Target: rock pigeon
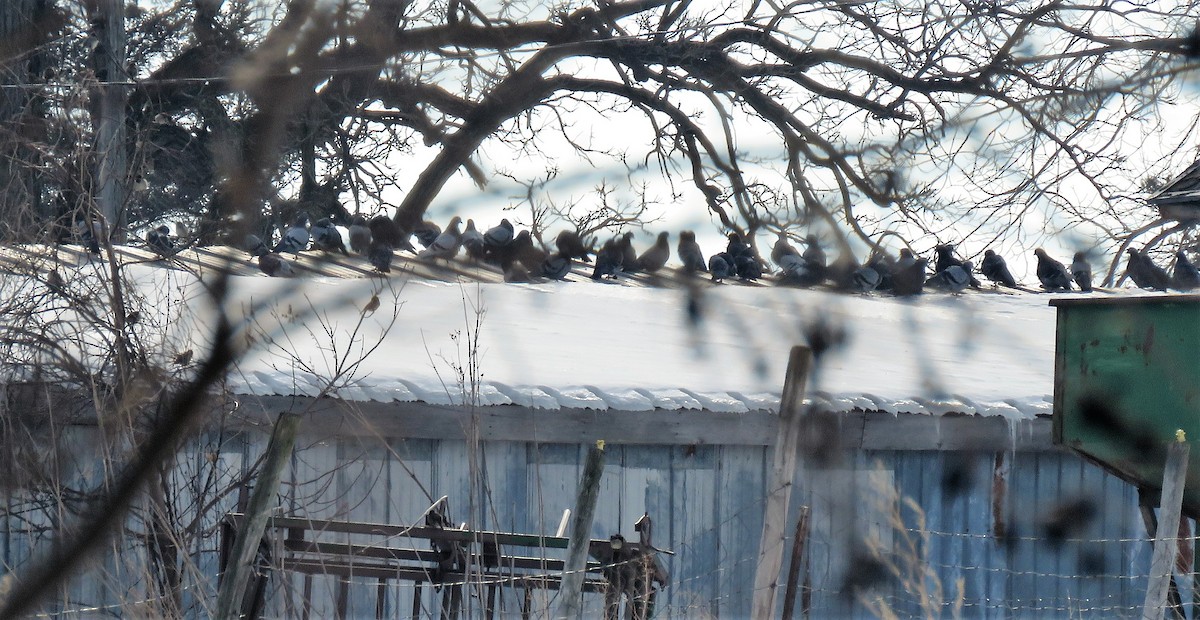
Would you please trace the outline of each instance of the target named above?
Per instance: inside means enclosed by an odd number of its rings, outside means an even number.
[[[643,271],[650,273],[656,272],[664,266],[669,259],[670,255],[669,238],[669,233],[664,231],[659,233],[653,246],[642,253],[637,260],[639,268]]]
[[[345,255],[349,255],[343,240],[341,234],[328,218],[323,218],[316,221],[313,225],[311,231],[312,239],[314,247],[325,252],[339,252]]]
[[[823,279],[819,272],[810,268],[810,264],[800,254],[786,254],[780,258],[780,265],[782,272],[780,283],[791,284],[804,287],[812,286],[821,283]]]
[[[819,277],[823,281],[827,276],[827,261],[825,252],[821,249],[817,236],[813,234],[809,234],[806,238],[806,247],[802,255],[804,259],[808,264],[809,270],[813,272],[814,277]]]
[[[170,226],[162,225],[149,231],[146,236],[146,242],[149,249],[159,256],[165,258],[175,254],[175,245],[170,236]]]
[[[1170,277],[1165,270],[1154,263],[1149,257],[1135,249],[1130,248],[1125,251],[1129,254],[1127,270],[1128,275],[1138,287],[1151,289],[1166,290],[1170,285]]]
[[[876,290],[882,282],[882,276],[876,269],[868,265],[860,267],[853,272],[852,279],[854,289],[859,292],[866,293]]]
[[[934,269],[936,273],[940,273],[946,270],[951,266],[961,266],[962,261],[953,255],[955,247],[953,244],[940,244],[935,247],[936,257]]]
[[[591,279],[598,280],[606,276],[615,276],[620,262],[620,254],[616,247],[614,239],[610,239],[605,242],[597,253]]]
[[[295,275],[292,265],[278,253],[269,253],[258,256],[258,266],[263,273],[271,277],[291,277]]]
[[[296,255],[307,248],[310,238],[310,233],[308,229],[309,217],[305,213],[300,213],[296,217],[293,223],[285,232],[281,239],[271,251],[276,254],[289,253]]]
[[[471,260],[476,261],[480,261],[485,258],[486,252],[483,234],[476,229],[473,219],[468,219],[466,226],[460,237],[462,246]]]
[[[622,272],[631,274],[640,271],[637,254],[632,244],[633,232],[626,232],[617,239],[616,244],[616,248],[619,253],[620,259],[620,268]]]
[[[1037,248],[1034,253],[1038,259],[1036,273],[1043,289],[1049,292],[1072,291],[1070,275],[1063,264],[1049,257],[1043,249]]]
[[[980,269],[980,272],[991,281],[997,284],[1012,288],[1016,288],[1017,284],[1004,259],[992,250],[988,249],[985,253]]]
[[[969,273],[965,270],[963,266],[952,264],[944,270],[937,273],[926,281],[924,285],[953,293],[960,293],[970,285],[971,279]]]
[[[99,240],[102,236],[102,227],[101,222],[97,219],[91,220],[90,225],[87,219],[81,217],[75,220],[73,233],[80,245],[86,248],[90,255],[100,255]]]
[[[427,245],[426,249],[420,252],[418,256],[423,259],[440,259],[451,260],[457,255],[461,247],[460,216],[454,216],[445,230],[441,232],[433,242]]]
[[[548,255],[543,249],[534,244],[532,236],[528,230],[521,230],[511,244],[513,260],[520,262],[529,273],[539,273]]]
[[[733,262],[734,259],[726,252],[722,252],[714,255],[708,260],[708,270],[714,282],[719,282],[736,275],[736,268]]]
[[[244,249],[253,257],[258,257],[270,253],[270,248],[265,244],[261,238],[253,234],[248,234],[244,241]]]
[[[591,252],[583,243],[578,232],[569,230],[563,230],[558,233],[555,240],[555,245],[559,254],[569,259],[574,258],[578,258],[586,263],[590,263],[590,256]]]
[[[532,279],[528,271],[521,262],[514,262],[504,269],[504,280],[508,283],[528,283]]]
[[[514,229],[512,224],[506,218],[501,220],[500,224],[487,230],[483,235],[485,246],[490,250],[492,250],[506,246],[514,240]]]
[[[896,269],[892,276],[892,287],[893,293],[899,296],[910,296],[922,293],[926,277],[926,268],[928,261],[924,258],[916,258],[907,247],[900,250],[900,258],[896,265]]]
[[[350,245],[350,249],[356,254],[363,255],[367,250],[372,240],[372,236],[365,217],[360,214],[355,214],[352,219],[348,231]]]
[[[1176,256],[1176,261],[1172,281],[1172,287],[1182,291],[1189,291],[1200,287],[1200,271],[1188,258],[1186,254],[1183,250],[1178,250]]]
[[[796,248],[790,244],[786,231],[780,230],[776,241],[772,248],[771,255],[771,261],[782,269],[783,265],[780,261],[786,256],[799,256],[800,254]]]
[[[442,233],[442,229],[434,222],[426,220],[418,224],[414,229],[412,233],[423,247],[427,249],[433,244]]]
[[[390,273],[394,254],[393,247],[387,243],[378,239],[374,239],[368,247],[366,254],[369,261],[379,273]]]
[[[878,247],[872,250],[872,253],[865,267],[873,270],[879,275],[880,280],[877,286],[877,290],[888,291],[892,290],[892,279],[896,266],[895,262],[891,256],[884,250]]]
[[[1093,290],[1092,279],[1092,272],[1091,267],[1086,258],[1086,253],[1081,251],[1074,254],[1073,261],[1070,267],[1071,274],[1075,282],[1083,292],[1090,292]]]
[[[731,258],[735,259],[740,256],[747,255],[753,255],[753,251],[748,244],[743,241],[741,235],[736,232],[730,232],[727,236],[728,241],[725,253]]]
[[[541,272],[543,277],[555,280],[562,280],[570,273],[572,262],[571,256],[567,256],[560,252],[549,255],[543,263]]]
[[[762,266],[756,257],[751,253],[747,253],[734,258],[736,274],[740,279],[753,281],[762,277]]]
[[[369,222],[368,227],[370,231],[373,243],[381,243],[393,249],[399,249],[414,252],[414,248],[409,240],[409,235],[404,233],[394,220],[384,215],[380,215],[372,218]]]
[[[689,273],[693,273],[699,271],[707,272],[708,270],[702,251],[695,238],[695,232],[686,230],[680,233],[680,237],[677,246],[677,254],[683,265],[684,272]]]

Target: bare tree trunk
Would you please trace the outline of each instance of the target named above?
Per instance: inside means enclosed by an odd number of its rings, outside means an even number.
[[[30,140],[40,139],[38,128],[44,118],[44,97],[37,86],[46,63],[46,51],[38,47],[46,40],[51,21],[49,0],[7,0],[0,4],[0,41],[6,42],[0,55],[0,105],[0,145],[0,188],[0,220],[6,223],[5,237],[27,240],[38,230],[48,214],[41,196],[41,179],[36,172],[39,160],[38,149],[31,148]]]
[[[122,241],[124,234],[127,163],[125,119],[125,107],[127,96],[126,77],[124,68],[126,37],[124,25],[124,10],[121,0],[96,0],[92,15],[94,34],[98,42],[94,56],[96,76],[98,80],[97,132],[94,150],[99,162],[96,196],[97,208],[108,224],[108,233],[114,241]]]

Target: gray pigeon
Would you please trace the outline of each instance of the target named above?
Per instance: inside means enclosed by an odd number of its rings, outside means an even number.
[[[176,253],[174,241],[170,238],[170,226],[162,225],[149,231],[146,236],[147,246],[157,255],[164,258],[174,255]]]
[[[1186,254],[1183,250],[1178,250],[1176,256],[1176,261],[1172,281],[1172,287],[1182,291],[1189,291],[1200,287],[1200,272],[1197,268],[1188,258]]]
[[[417,256],[424,259],[441,259],[450,260],[457,256],[461,246],[461,233],[459,227],[461,220],[459,216],[454,216],[446,229]]]
[[[278,254],[289,253],[296,255],[307,248],[310,238],[310,233],[308,229],[309,217],[305,213],[300,213],[296,217],[293,223],[285,232],[278,244],[271,251]]]
[[[602,245],[601,249],[597,252],[591,279],[598,280],[606,276],[615,277],[620,261],[620,254],[616,247],[614,239],[609,239]]]
[[[677,246],[677,254],[683,265],[684,272],[693,273],[699,271],[707,272],[708,270],[702,251],[695,239],[695,232],[686,230],[681,232]]]
[[[640,255],[637,260],[639,268],[646,272],[652,273],[657,271],[663,267],[669,259],[670,254],[669,239],[669,233],[664,231],[659,233],[655,244]]]
[[[442,232],[441,228],[434,222],[426,220],[416,226],[412,233],[426,250],[435,242]]]
[[[487,230],[483,235],[486,248],[490,249],[499,248],[505,246],[513,241],[514,237],[514,229],[511,223],[506,218],[501,220],[500,224]]]
[[[713,255],[708,262],[708,270],[713,281],[719,282],[732,277],[737,274],[735,265],[731,256],[727,252],[724,252]]]
[[[780,259],[779,264],[782,270],[780,283],[789,284],[805,287],[815,286],[824,280],[819,269],[814,269],[800,254],[785,254]]]
[[[486,252],[484,238],[483,234],[476,229],[473,219],[469,218],[460,238],[463,249],[465,249],[469,258],[475,261],[480,261],[485,258]]]
[[[348,255],[348,253],[340,233],[328,218],[322,218],[313,224],[311,232],[314,247],[325,252],[339,252],[344,255]]]
[[[1092,279],[1093,279],[1091,267],[1086,258],[1086,252],[1075,252],[1070,268],[1071,274],[1075,282],[1083,292],[1090,292],[1093,290]]]
[[[394,255],[392,246],[385,242],[376,239],[368,246],[366,254],[369,261],[379,273],[390,273],[390,268]]]
[[[640,271],[640,266],[636,252],[632,244],[633,232],[626,232],[617,239],[616,244],[616,248],[619,253],[620,259],[620,268],[622,272],[631,274]]]
[[[988,249],[981,264],[980,272],[991,281],[997,284],[1012,288],[1016,288],[1017,284],[1013,276],[1007,266],[1006,261],[992,250]]]
[[[360,214],[353,215],[348,232],[350,244],[350,248],[355,254],[363,255],[366,251],[372,240],[372,236],[365,217]]]
[[[865,293],[873,291],[879,287],[882,282],[882,276],[876,269],[870,266],[863,266],[855,270],[852,275],[854,289],[860,292]]]
[[[258,257],[258,266],[263,273],[271,277],[291,277],[295,275],[294,269],[289,262],[277,253],[267,253]]]
[[[1049,257],[1043,249],[1037,248],[1034,253],[1038,259],[1036,273],[1043,289],[1049,292],[1072,291],[1070,275],[1063,264]]]
[[[1165,270],[1154,263],[1149,257],[1135,249],[1131,248],[1126,250],[1129,256],[1127,270],[1129,276],[1139,288],[1166,290],[1170,285],[1170,277]]]
[[[548,255],[542,266],[542,276],[554,280],[562,280],[570,273],[572,260],[570,256],[567,256],[560,252]]]
[[[899,296],[910,296],[922,293],[926,277],[925,271],[928,261],[924,258],[918,258],[907,248],[901,248],[900,257],[897,263],[896,269],[892,276],[892,287],[893,293]]]
[[[245,239],[244,244],[244,249],[250,253],[251,257],[258,257],[270,253],[270,248],[268,248],[261,238],[253,234],[248,234]]]
[[[771,255],[771,260],[782,269],[783,265],[781,261],[785,256],[799,256],[800,252],[795,247],[790,244],[786,230],[780,230],[776,241],[772,248]]]
[[[924,285],[957,294],[960,293],[970,285],[971,281],[970,275],[964,267],[959,265],[951,265],[944,270],[937,273],[926,281]]]

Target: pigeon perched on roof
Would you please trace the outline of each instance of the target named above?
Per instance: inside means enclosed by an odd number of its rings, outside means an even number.
[[[361,255],[365,253],[372,240],[372,236],[365,217],[360,214],[357,214],[352,217],[351,224],[348,229],[350,248],[354,253]]]
[[[539,273],[547,257],[546,251],[534,244],[531,233],[527,230],[521,230],[511,243],[512,253],[512,258],[522,264],[529,273]]]
[[[907,248],[901,248],[900,257],[892,276],[892,287],[893,293],[899,296],[921,295],[926,278],[926,268],[928,261],[924,258],[918,258]]]
[[[295,275],[292,265],[278,253],[269,253],[258,256],[258,266],[263,273],[271,277],[291,277]]]
[[[865,266],[873,270],[879,275],[880,280],[875,289],[883,291],[890,291],[892,288],[892,282],[893,274],[896,269],[896,265],[895,261],[887,251],[877,246],[873,250]]]
[[[821,249],[818,238],[815,234],[809,234],[806,238],[806,247],[802,255],[804,259],[808,264],[808,268],[823,280],[827,277],[827,260],[825,252]]]
[[[528,271],[521,262],[513,262],[504,269],[504,281],[507,283],[529,283],[532,279]]]
[[[374,239],[370,244],[367,249],[366,253],[368,260],[379,273],[390,273],[394,254],[393,247],[387,243],[378,239]]]
[[[606,276],[615,276],[620,263],[620,253],[617,249],[613,238],[605,241],[601,248],[596,254],[595,262],[591,279],[598,280]]]
[[[1093,291],[1092,279],[1093,279],[1091,267],[1086,258],[1086,253],[1081,251],[1074,254],[1073,261],[1070,266],[1070,271],[1074,281],[1084,293]]]
[[[287,253],[297,255],[302,251],[307,249],[310,238],[310,233],[308,229],[309,219],[308,214],[300,213],[296,217],[292,224],[285,232],[281,239],[271,251],[278,254]]]
[[[583,243],[578,232],[571,230],[562,230],[556,235],[555,244],[559,254],[567,258],[578,258],[586,263],[590,263],[590,258],[591,252]]]
[[[737,275],[740,279],[752,281],[761,278],[763,274],[762,270],[762,266],[758,259],[751,252],[734,257],[734,264]]]
[[[1003,257],[1002,257],[989,248],[985,253],[983,260],[980,267],[980,272],[991,281],[997,284],[1012,288],[1016,288],[1017,284]]]
[[[640,266],[637,259],[637,254],[632,244],[633,232],[626,232],[618,237],[615,243],[616,250],[619,252],[620,262],[620,271],[631,274],[640,271]]]
[[[664,231],[659,233],[653,246],[642,253],[637,260],[640,269],[646,272],[653,273],[664,267],[670,256],[669,233]]]
[[[728,241],[725,253],[730,257],[735,259],[739,256],[748,255],[753,255],[753,250],[748,244],[744,242],[740,234],[736,232],[729,232],[727,236]]]
[[[699,271],[707,272],[708,268],[702,251],[696,240],[694,231],[685,230],[680,233],[679,240],[677,244],[677,254],[683,265],[684,272],[689,273],[693,273]]]
[[[733,258],[726,252],[722,252],[713,255],[708,262],[708,270],[714,282],[720,282],[725,279],[733,277],[737,274]]]
[[[543,277],[554,280],[562,280],[570,273],[572,264],[572,258],[559,252],[548,255],[543,263],[541,273]]]
[[[1036,274],[1044,290],[1049,292],[1072,291],[1071,276],[1064,265],[1051,257],[1041,248],[1036,248],[1035,253],[1038,260]]]
[[[853,272],[852,277],[852,282],[854,290],[864,293],[870,292],[876,290],[881,284],[883,279],[880,273],[874,268],[868,265],[860,267]]]
[[[969,273],[963,266],[951,264],[950,266],[931,277],[925,282],[926,286],[957,294],[966,289],[971,284],[971,278]]]
[[[261,256],[270,252],[270,248],[265,244],[261,238],[253,234],[247,234],[244,241],[243,248],[253,257]]]
[[[434,243],[441,234],[442,230],[439,225],[432,221],[428,220],[424,220],[415,227],[412,233],[423,247],[427,249]]]
[[[786,230],[780,230],[775,243],[772,248],[770,256],[773,263],[774,263],[782,269],[783,265],[780,261],[786,256],[799,256],[800,252],[793,246],[789,242]]]
[[[372,217],[368,224],[373,242],[381,243],[393,249],[406,250],[412,252],[416,251],[409,239],[411,235],[405,233],[393,219],[383,215]]]
[[[173,255],[176,253],[174,241],[170,237],[170,226],[162,225],[149,231],[146,236],[146,242],[149,249],[159,256],[165,258]]]
[[[798,254],[785,254],[780,258],[781,276],[780,283],[808,287],[822,283],[823,278],[818,270],[811,269],[808,261]]]
[[[423,259],[440,259],[451,260],[457,255],[461,247],[460,216],[454,216],[445,230],[440,233],[418,256]]]
[[[1154,263],[1149,257],[1135,249],[1131,248],[1126,250],[1128,257],[1127,273],[1137,287],[1150,289],[1165,290],[1170,286],[1170,277],[1165,270]]]
[[[961,266],[962,261],[954,255],[955,246],[952,244],[938,244],[935,248],[936,259],[934,269],[936,274],[942,272],[952,266]]]
[[[466,226],[460,237],[461,243],[469,258],[474,261],[482,261],[486,256],[486,251],[483,234],[476,229],[473,219],[468,219]]]
[[[1189,291],[1200,287],[1200,271],[1188,258],[1186,254],[1183,250],[1178,250],[1176,256],[1176,260],[1172,280],[1172,287],[1182,291]]]
[[[513,225],[505,218],[497,225],[487,230],[483,235],[485,246],[490,250],[500,248],[507,245],[513,241],[515,233]]]
[[[89,224],[89,220],[79,216],[75,221],[73,231],[74,235],[80,244],[92,255],[100,255],[99,239],[104,235],[102,232],[103,228],[99,219],[92,219]]]
[[[349,255],[340,232],[328,218],[321,218],[314,223],[311,230],[312,239],[314,247],[325,252],[339,252],[345,255]]]

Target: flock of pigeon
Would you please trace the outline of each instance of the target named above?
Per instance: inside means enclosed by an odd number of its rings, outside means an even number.
[[[517,232],[507,219],[481,233],[469,218],[464,229],[456,215],[444,230],[428,220],[406,235],[392,219],[382,215],[369,219],[356,214],[348,228],[349,248],[330,219],[323,218],[310,225],[308,216],[300,213],[273,248],[256,235],[248,235],[245,247],[265,274],[275,277],[290,277],[296,273],[284,254],[296,255],[308,249],[364,256],[379,273],[389,273],[396,249],[412,252],[422,261],[450,260],[465,252],[470,261],[491,263],[502,270],[506,282],[528,282],[538,278],[561,280],[569,274],[576,259],[591,264],[593,281],[636,273],[654,273],[663,268],[671,257],[670,234],[662,231],[652,246],[639,254],[633,247],[631,231],[612,237],[597,250],[587,246],[576,232],[564,230],[556,236],[554,252],[539,246],[527,229]],[[864,265],[845,255],[830,264],[815,235],[807,235],[802,252],[792,245],[786,231],[780,231],[769,255],[777,269],[778,283],[803,287],[822,285],[859,292],[884,291],[903,296],[921,294],[926,288],[953,293],[982,288],[971,261],[959,259],[952,244],[936,245],[933,273],[929,275],[929,261],[904,247],[896,258],[876,249]],[[685,274],[707,273],[715,283],[730,279],[753,281],[762,277],[768,265],[737,232],[729,233],[726,249],[706,259],[692,231],[681,231],[675,251]],[[1140,288],[1189,290],[1200,288],[1200,272],[1181,250],[1171,274],[1136,249],[1128,249],[1127,275]],[[1091,267],[1084,252],[1077,252],[1069,268],[1040,249],[1034,251],[1037,261],[1036,274],[1043,291],[1093,291]],[[998,286],[1022,290],[1001,256],[989,249],[985,253],[977,272]],[[165,258],[178,251],[167,226],[160,226],[146,234],[147,247]],[[414,236],[423,249],[417,250],[410,241]]]

